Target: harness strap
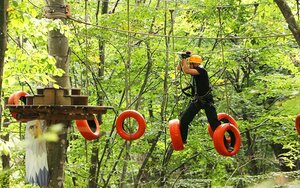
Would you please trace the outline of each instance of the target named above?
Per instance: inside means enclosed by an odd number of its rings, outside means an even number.
[[[193,86],[191,85],[188,86],[182,89],[182,92],[187,96],[191,97],[194,95],[187,93],[189,92],[185,92],[188,91],[186,90],[193,89]]]
[[[195,99],[199,99],[201,101],[205,99],[205,97],[209,95],[210,93],[211,95],[212,88],[210,87],[211,88],[207,91],[208,92],[203,95],[194,95],[193,99],[194,98]]]

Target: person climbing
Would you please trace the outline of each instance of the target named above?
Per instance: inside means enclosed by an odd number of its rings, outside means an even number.
[[[193,119],[200,110],[200,109],[204,109],[208,122],[214,132],[221,123],[218,119],[216,109],[214,103],[213,97],[211,92],[212,90],[210,86],[208,74],[202,64],[202,60],[201,56],[197,55],[191,55],[191,51],[187,51],[187,52],[180,54],[181,60],[177,67],[178,70],[190,75],[192,77],[191,81],[192,85],[192,99],[188,106],[185,110],[181,115],[180,120],[180,128],[183,144],[187,143],[188,130],[189,126]],[[234,142],[234,137],[233,133],[229,133],[231,137],[232,141],[231,146]],[[228,145],[224,135],[224,142],[226,147],[230,149]],[[189,62],[189,66],[188,67],[187,58]]]

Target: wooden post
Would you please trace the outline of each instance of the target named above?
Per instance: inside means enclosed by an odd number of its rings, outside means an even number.
[[[7,48],[7,14],[8,4],[8,0],[1,0],[0,3],[0,94],[2,98],[2,88],[3,76],[3,72],[5,56],[5,52]],[[3,171],[8,170],[10,167],[10,156],[8,155],[1,155],[2,165]],[[3,175],[3,178],[0,179],[1,185],[1,187],[9,187],[9,175]],[[0,109],[0,130],[1,132],[2,124],[2,109]],[[9,135],[4,135],[0,138],[6,141],[10,140],[9,139]],[[1,101],[4,101],[0,99],[0,108],[2,108],[2,106]]]
[[[3,71],[4,63],[5,53],[7,46],[7,16],[8,0],[3,0],[1,1],[0,2],[0,93],[2,93]]]
[[[64,170],[66,158],[67,144],[68,143],[67,138],[68,127],[70,126],[71,121],[47,121],[47,127],[49,128],[51,125],[59,123],[63,125],[63,129],[59,134],[59,140],[56,142],[47,142],[47,150],[48,162],[50,177],[49,183],[48,187],[57,188],[64,187]],[[58,30],[54,30],[49,32],[48,37],[48,45],[49,55],[55,57],[56,61],[56,66],[61,69],[65,72],[62,77],[54,77],[54,78],[59,86],[70,90],[69,69],[69,57],[70,51],[68,43],[68,39]],[[64,0],[46,0],[46,5],[45,10],[50,9],[50,15],[46,13],[46,17],[53,19],[60,19],[64,22],[65,16],[61,14],[61,10],[57,10],[57,7],[65,7]],[[52,13],[55,15],[51,15]]]

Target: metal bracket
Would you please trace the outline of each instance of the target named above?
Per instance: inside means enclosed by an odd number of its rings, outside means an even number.
[[[46,5],[44,11],[45,9],[45,17],[49,19],[55,19],[70,18],[71,16],[71,9],[70,5]]]

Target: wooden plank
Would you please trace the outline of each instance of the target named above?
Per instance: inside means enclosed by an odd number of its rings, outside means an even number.
[[[108,109],[113,109],[113,107],[105,106],[98,106],[68,105],[6,105],[6,108],[9,108],[10,111],[13,112],[17,113],[17,119],[22,120],[40,119],[51,120],[67,120],[84,119],[88,119],[90,120],[94,118],[94,114],[104,114],[106,113]]]
[[[88,120],[92,120],[94,119],[94,115],[92,114],[42,114],[30,113],[32,114],[26,113],[20,113],[18,114],[17,115],[17,119],[20,120],[24,121],[25,120],[41,119],[42,120],[79,120],[83,119]]]

